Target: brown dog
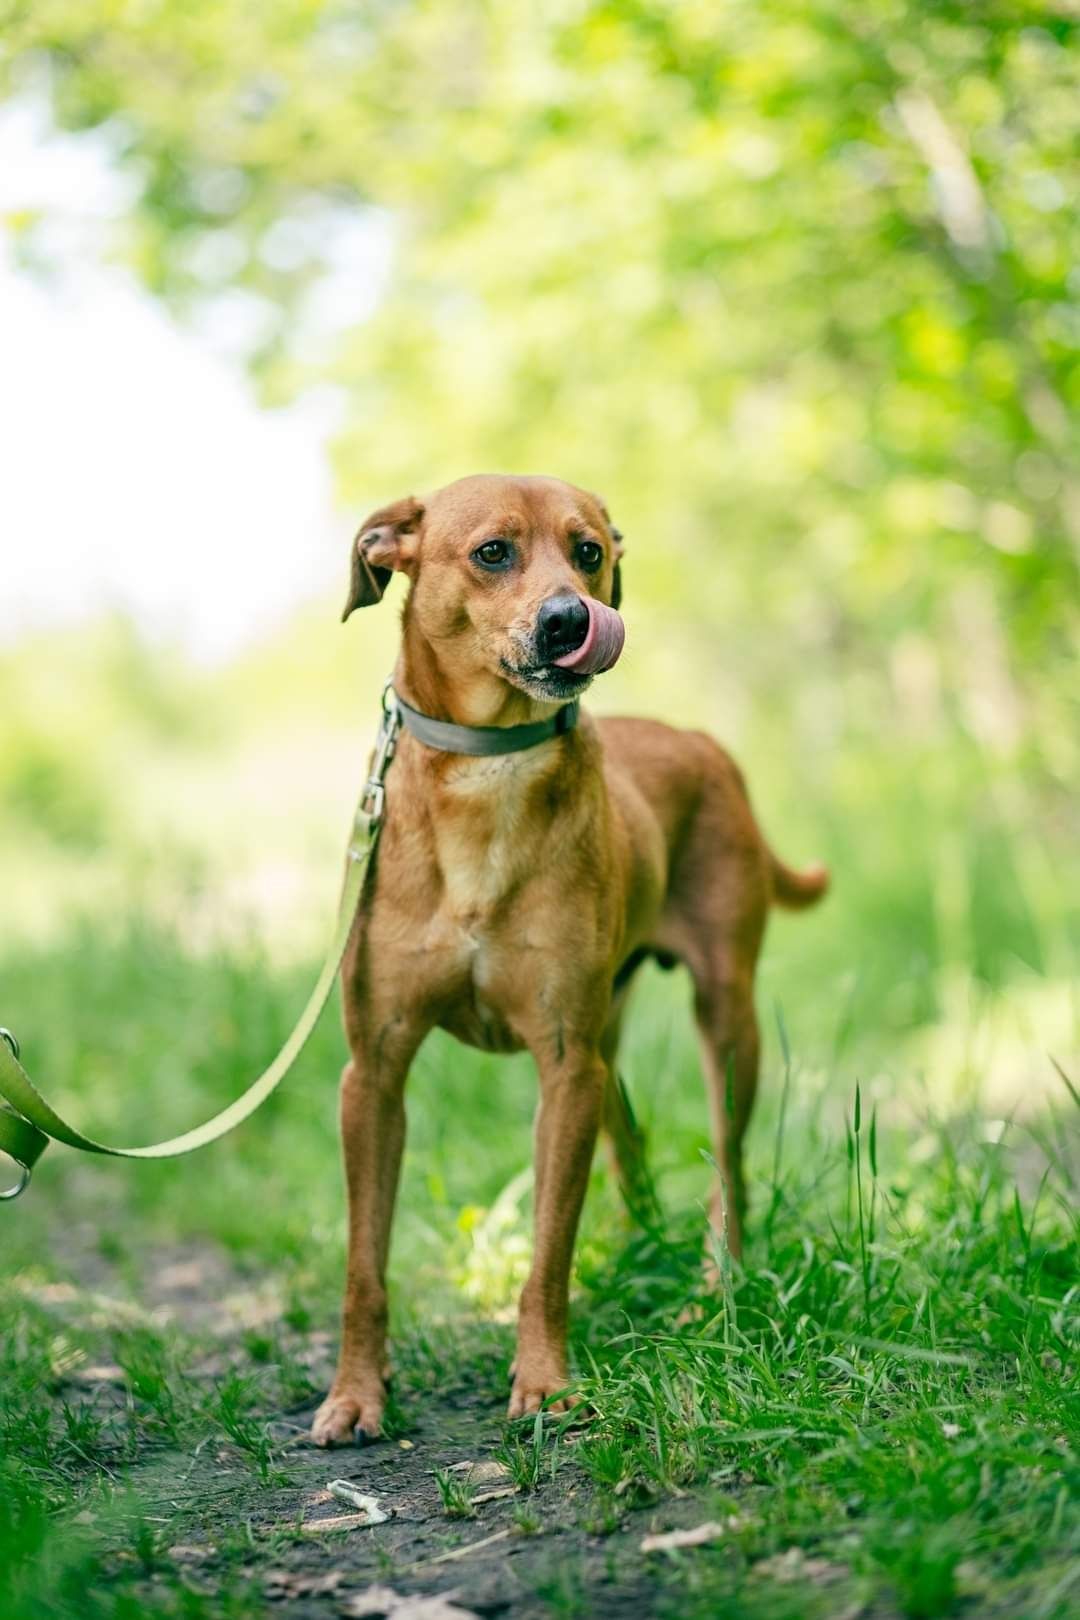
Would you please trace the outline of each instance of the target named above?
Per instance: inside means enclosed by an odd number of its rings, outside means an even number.
[[[340,1361],[332,1390],[314,1419],[313,1438],[325,1445],[378,1435],[385,1401],[388,1246],[405,1128],[403,1097],[409,1064],[434,1025],[485,1051],[531,1050],[538,1069],[540,1098],[535,1131],[535,1251],[522,1299],[509,1416],[532,1412],[567,1389],[568,1284],[576,1229],[600,1125],[610,1134],[620,1180],[629,1194],[641,1184],[640,1142],[613,1076],[620,1012],[633,970],[648,956],[685,963],[693,979],[721,1183],[712,1197],[711,1220],[738,1254],[744,1196],[740,1148],[755,1093],[759,1057],[752,980],[770,902],[806,907],[826,890],[824,869],[795,874],[772,856],[754,819],[738,768],[710,737],[645,720],[581,718],[581,724],[523,751],[478,758],[436,748],[403,733],[386,785],[386,823],[342,971],[350,1060],[343,1074],[341,1110],[349,1204],[349,1252]],[[556,479],[482,476],[462,480],[422,500],[406,498],[371,515],[356,539],[348,612],[378,600],[395,568],[411,579],[394,682],[397,693],[423,715],[469,727],[509,727],[553,716],[590,681],[570,666],[597,604],[618,604],[620,539],[599,499]]]

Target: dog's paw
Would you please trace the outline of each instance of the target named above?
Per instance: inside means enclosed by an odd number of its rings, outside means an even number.
[[[361,1445],[380,1437],[385,1396],[382,1391],[377,1392],[342,1389],[331,1391],[318,1410],[312,1423],[311,1438],[316,1445],[330,1447],[355,1443]]]
[[[518,1368],[515,1372],[508,1410],[508,1418],[512,1420],[536,1413],[542,1409],[554,1414],[566,1413],[578,1404],[580,1398],[567,1389],[569,1379],[555,1368],[530,1374],[529,1370]]]

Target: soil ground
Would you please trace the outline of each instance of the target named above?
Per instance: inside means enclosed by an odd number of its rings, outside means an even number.
[[[149,1446],[122,1473],[124,1491],[152,1538],[145,1578],[134,1583],[145,1598],[176,1583],[207,1600],[210,1613],[226,1608],[228,1593],[245,1593],[244,1614],[260,1592],[267,1609],[300,1620],[337,1614],[393,1614],[395,1600],[443,1599],[400,1611],[403,1620],[458,1620],[458,1613],[536,1620],[558,1615],[678,1617],[684,1564],[695,1552],[643,1553],[645,1535],[709,1521],[715,1515],[715,1490],[681,1490],[662,1499],[626,1499],[613,1514],[610,1495],[597,1492],[572,1458],[583,1429],[564,1429],[558,1469],[529,1489],[479,1503],[466,1518],[448,1515],[439,1486],[439,1473],[459,1481],[465,1496],[512,1489],[509,1473],[495,1458],[506,1439],[504,1368],[479,1381],[474,1362],[461,1372],[447,1364],[438,1390],[395,1387],[394,1435],[360,1448],[320,1449],[307,1436],[317,1401],[261,1414],[270,1440],[267,1468],[260,1474],[245,1449],[216,1439],[192,1449]],[[297,1332],[274,1318],[275,1302],[235,1275],[217,1249],[191,1245],[149,1249],[137,1291],[92,1249],[89,1233],[72,1235],[68,1253],[87,1287],[51,1284],[38,1291],[38,1303],[62,1319],[91,1309],[102,1325],[131,1311],[164,1335],[182,1332],[202,1347],[185,1368],[186,1377],[214,1386],[252,1328],[268,1334],[319,1390],[329,1385],[333,1363],[332,1335],[322,1331]],[[128,1380],[116,1366],[81,1364],[57,1395],[91,1401],[100,1413],[120,1412]],[[329,1493],[330,1481],[343,1481],[376,1500],[389,1519],[376,1525],[357,1524],[356,1508]],[[130,1524],[116,1521],[113,1572],[130,1580]],[[91,1508],[77,1518],[92,1525]],[[857,1605],[846,1616],[871,1612]]]

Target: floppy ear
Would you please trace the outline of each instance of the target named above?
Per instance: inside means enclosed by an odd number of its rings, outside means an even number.
[[[621,568],[620,563],[624,551],[622,534],[611,521],[610,517],[605,507],[603,511],[614,541],[614,553],[615,559],[613,577],[611,607],[617,611],[620,607],[622,596]]]
[[[349,594],[342,617],[343,623],[356,608],[371,605],[381,599],[394,570],[404,567],[415,555],[415,544],[409,541],[416,534],[424,514],[424,508],[414,497],[408,496],[374,512],[363,523],[353,542]]]

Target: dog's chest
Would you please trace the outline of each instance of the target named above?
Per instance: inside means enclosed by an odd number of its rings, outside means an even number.
[[[525,881],[535,872],[539,844],[534,799],[537,768],[513,755],[489,760],[469,760],[444,786],[444,811],[435,821],[435,846],[442,884],[442,908],[477,948],[501,919],[506,907]]]
[[[531,887],[538,875],[540,840],[534,805],[529,803],[537,772],[527,762],[501,759],[470,762],[445,785],[438,816],[434,819],[435,853],[439,878],[437,903],[427,934],[456,993],[441,1022],[467,1043],[491,1051],[513,1051],[522,1044],[513,1026],[536,963],[528,923]]]

